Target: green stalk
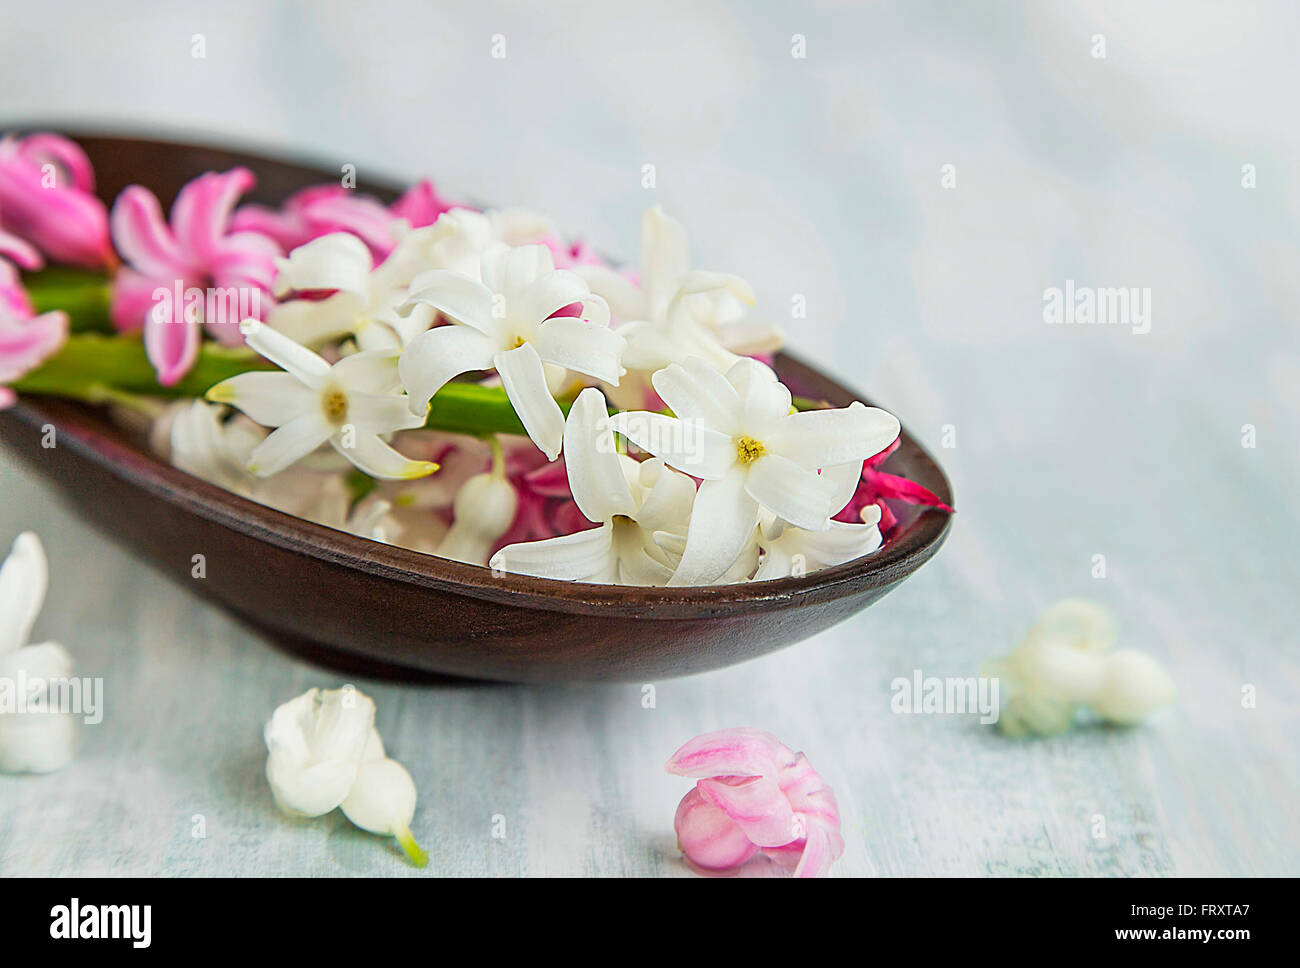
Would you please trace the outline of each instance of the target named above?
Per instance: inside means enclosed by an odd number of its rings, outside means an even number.
[[[23,283],[38,314],[59,310],[68,313],[73,332],[113,332],[109,314],[111,291],[109,279],[100,273],[64,266],[50,266],[42,270],[24,276]]]

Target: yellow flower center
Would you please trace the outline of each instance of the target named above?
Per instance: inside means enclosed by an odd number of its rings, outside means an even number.
[[[325,392],[322,403],[324,413],[330,422],[337,425],[343,423],[348,413],[348,398],[345,392],[337,388],[331,388]]]
[[[767,450],[763,443],[748,436],[743,436],[736,439],[737,451],[737,458],[742,466],[747,466],[753,463],[766,454]]]

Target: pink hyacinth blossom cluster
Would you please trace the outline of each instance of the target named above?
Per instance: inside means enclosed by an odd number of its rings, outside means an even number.
[[[669,773],[699,780],[679,804],[674,821],[679,844],[688,861],[700,870],[717,873],[735,872],[760,853],[781,866],[793,867],[794,877],[823,877],[845,849],[835,795],[802,753],[795,753],[769,733],[755,728],[732,728],[701,735],[682,746],[665,765]]]
[[[278,242],[260,232],[236,230],[230,216],[238,200],[256,184],[253,174],[243,167],[223,173],[208,172],[190,182],[180,190],[167,219],[155,194],[141,186],[129,186],[118,198],[110,214],[113,241],[126,264],[115,279],[111,311],[114,324],[121,332],[143,330],[146,351],[162,385],[174,385],[191,369],[197,357],[203,330],[225,345],[242,344],[240,322],[245,313],[261,320],[271,306],[276,259],[284,253]],[[223,301],[215,315],[193,318],[184,301],[170,298],[171,292],[221,292]]]
[[[106,208],[94,193],[95,181],[92,166],[82,149],[73,142],[56,134],[38,133],[21,138],[7,137],[0,139],[0,232],[21,239],[52,261],[92,269],[110,267],[116,260],[110,241]]]
[[[69,322],[65,313],[58,311],[35,315],[29,298],[20,281],[15,265],[28,270],[40,267],[40,254],[29,244],[10,234],[0,231],[0,409],[11,406],[15,399],[13,391],[3,385],[16,380],[37,366],[59,349],[67,338]]]

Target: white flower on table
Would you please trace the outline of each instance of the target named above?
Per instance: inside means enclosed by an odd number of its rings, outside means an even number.
[[[364,473],[380,479],[414,479],[431,473],[438,468],[433,462],[409,460],[387,444],[380,435],[424,425],[423,410],[416,415],[398,388],[395,350],[364,351],[343,358],[332,366],[317,354],[270,327],[251,320],[245,323],[247,344],[286,372],[254,371],[240,374],[215,385],[207,392],[207,400],[237,407],[260,425],[277,428],[251,452],[247,470],[258,477],[272,476],[327,443]]]
[[[760,507],[804,530],[824,531],[849,498],[842,474],[819,474],[818,470],[857,465],[887,447],[900,433],[898,420],[883,410],[861,406],[791,413],[791,395],[770,368],[752,359],[742,359],[723,376],[702,360],[690,359],[655,372],[652,385],[676,416],[644,411],[619,413],[610,419],[612,428],[668,464],[703,481],[696,498],[683,555],[671,585],[707,584],[723,575],[752,538]]]
[[[630,370],[652,371],[689,357],[698,357],[725,372],[740,356],[776,351],[784,341],[779,328],[751,321],[744,314],[744,307],[752,306],[755,300],[749,285],[734,275],[689,269],[687,235],[682,225],[654,205],[642,217],[639,286],[614,269],[601,266],[581,266],[573,270],[585,278],[593,291],[606,299],[617,322],[616,331],[629,341],[623,364]]]
[[[366,830],[395,837],[411,860],[422,867],[428,860],[408,829],[415,809],[415,787],[405,769],[387,757],[375,723],[374,700],[352,687],[337,690],[312,689],[278,707],[265,727],[264,737],[268,751],[266,774],[277,807],[294,817],[319,817],[341,806],[351,821]]]
[[[39,537],[30,531],[19,534],[0,570],[0,691],[8,693],[9,701],[0,704],[0,773],[43,773],[58,769],[72,759],[78,746],[79,720],[73,711],[49,708],[49,681],[72,676],[74,661],[63,646],[55,642],[29,644],[30,633],[43,604],[48,585],[48,563]],[[21,687],[25,693],[21,698],[16,693]]]
[[[998,723],[1003,732],[1013,736],[1058,734],[1071,729],[1080,708],[1088,708],[1101,719],[1124,725],[1134,725],[1176,699],[1175,685],[1158,662],[1146,654],[1131,650],[1111,651],[1117,633],[1112,615],[1102,607],[1087,600],[1065,599],[1050,607],[1009,654],[986,663],[982,675],[997,677],[1010,693],[1001,703]]]
[[[431,398],[446,383],[459,374],[496,368],[507,395],[529,436],[551,461],[560,454],[565,416],[551,394],[544,364],[571,370],[616,385],[624,371],[620,360],[626,341],[610,329],[608,307],[573,271],[555,271],[552,255],[545,245],[511,247],[495,241],[484,250],[481,260],[481,281],[460,273],[432,269],[412,282],[410,298],[400,311],[405,313],[421,305],[431,306],[452,320],[453,325],[435,327],[416,337],[400,356],[399,373],[414,412],[423,414]],[[585,318],[553,314],[579,303]]]
[[[564,437],[565,463],[571,491],[580,510],[596,528],[544,540],[514,544],[501,549],[491,560],[492,569],[563,580],[634,585],[665,585],[671,579],[680,554],[664,546],[672,537],[686,533],[695,496],[694,482],[655,459],[640,463],[616,451],[604,397],[595,388],[587,388],[576,398],[566,422]]]

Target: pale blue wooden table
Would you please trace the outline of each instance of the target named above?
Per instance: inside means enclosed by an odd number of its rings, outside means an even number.
[[[848,845],[839,874],[1300,874],[1298,779],[1300,576],[1300,287],[1300,138],[1289,98],[1300,78],[1290,45],[1300,14],[1284,5],[885,5],[804,13],[753,4],[684,4],[622,12],[606,7],[563,16],[484,5],[456,14],[394,4],[387,15],[418,18],[408,29],[370,36],[341,5],[250,7],[221,21],[182,5],[70,32],[43,12],[6,9],[0,36],[0,83],[23,115],[145,120],[228,132],[386,171],[439,174],[477,196],[546,208],[611,251],[631,251],[640,208],[657,200],[692,227],[700,264],[747,274],[796,347],[888,406],[940,457],[954,482],[960,517],[940,557],[879,605],[810,642],[743,667],[655,685],[655,708],[643,708],[643,685],[554,687],[410,686],[365,682],[390,750],[412,770],[421,798],[414,826],[438,874],[681,875],[670,820],[687,783],[663,774],[662,761],[689,736],[728,725],[760,725],[807,754],[838,792]],[[56,574],[38,634],[66,642],[86,675],[105,677],[107,712],[73,765],[50,777],[0,777],[0,873],[410,875],[398,854],[337,817],[293,824],[274,812],[262,774],[261,726],[277,702],[340,677],[293,659],[84,526],[0,453],[0,542],[29,527],[44,536]],[[1015,642],[1042,607],[1071,594],[1096,598],[1118,613],[1121,645],[1149,650],[1167,666],[1181,691],[1177,707],[1144,729],[1084,731],[1042,742],[1011,742],[966,717],[892,714],[889,681],[900,675],[966,676]],[[1043,293],[1066,282],[1151,289],[1151,329],[1045,324]],[[61,85],[22,84],[39,50]],[[191,58],[193,33],[207,35],[207,59]],[[293,51],[260,39],[294,30]],[[795,296],[806,297],[807,319],[787,319]],[[489,56],[496,33],[508,38],[504,61]],[[807,58],[791,57],[794,33],[805,35]],[[644,165],[656,165],[656,189],[641,188]]]

